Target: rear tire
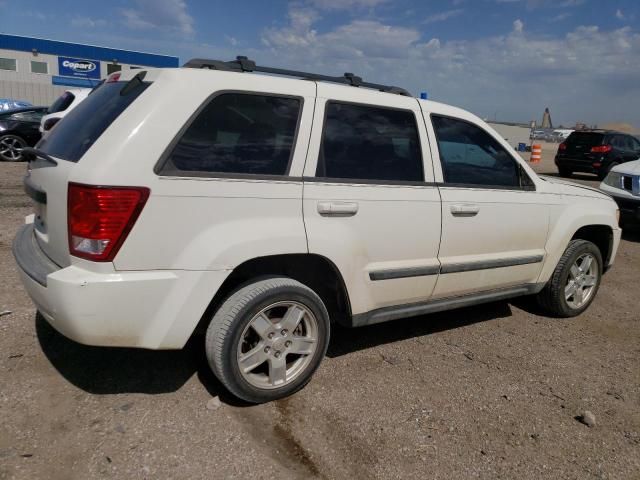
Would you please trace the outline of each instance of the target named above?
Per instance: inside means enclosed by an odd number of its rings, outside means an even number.
[[[21,150],[27,146],[27,143],[19,136],[9,134],[7,135],[0,136],[0,160],[10,162],[17,162],[24,159]]]
[[[571,177],[572,173],[571,171],[565,168],[560,168],[560,166],[558,170],[560,177],[567,178]]]
[[[603,181],[611,170],[613,168],[618,165],[619,165],[619,162],[613,162],[599,172],[598,175],[599,180]]]
[[[286,277],[273,277],[254,281],[239,288],[227,298],[214,315],[206,332],[205,347],[208,363],[216,376],[230,392],[239,398],[252,403],[263,403],[288,396],[298,391],[308,383],[324,357],[329,343],[330,327],[329,315],[323,302],[316,293],[301,283]]]
[[[565,318],[577,316],[586,310],[592,302],[596,295],[601,282],[603,267],[602,257],[599,248],[589,241],[577,239],[571,241],[558,263],[550,279],[543,289],[537,296],[538,303],[547,313],[557,317]]]

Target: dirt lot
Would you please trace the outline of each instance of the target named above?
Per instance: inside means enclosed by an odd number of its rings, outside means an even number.
[[[244,406],[230,398],[208,371],[198,337],[182,351],[164,352],[95,348],[78,345],[57,334],[40,318],[20,285],[10,249],[14,233],[31,207],[20,186],[25,165],[0,164],[0,309],[13,312],[0,317],[0,478],[90,479],[95,478],[504,478],[515,479],[570,478],[627,479],[640,478],[640,240],[640,231],[625,232],[615,267],[607,274],[594,305],[578,319],[560,320],[539,316],[530,301],[499,303],[355,330],[335,329],[328,356],[307,389],[286,400],[260,406]],[[595,414],[597,425],[591,429],[574,419],[586,409]],[[545,148],[544,162],[535,169],[553,173],[552,148]],[[223,402],[219,408],[207,408],[207,402],[217,394]],[[595,185],[594,176],[577,179]]]

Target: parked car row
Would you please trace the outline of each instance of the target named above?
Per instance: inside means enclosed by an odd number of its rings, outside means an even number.
[[[564,142],[559,145],[555,161],[560,176],[569,177],[575,172],[596,174],[601,181],[600,189],[612,196],[618,205],[621,213],[621,222],[626,223],[640,223],[640,140],[636,137],[619,131],[591,129],[573,132]]]
[[[22,152],[23,148],[35,146],[41,138],[59,121],[89,95],[91,89],[75,89],[66,91],[49,107],[34,107],[27,102],[7,99],[0,99],[0,160],[10,162],[24,161],[24,157]]]

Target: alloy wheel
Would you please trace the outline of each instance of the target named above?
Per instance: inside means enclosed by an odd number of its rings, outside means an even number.
[[[579,256],[571,267],[565,288],[565,298],[569,306],[574,309],[578,309],[585,305],[593,296],[597,283],[599,273],[598,268],[598,263],[593,255],[588,252]]]
[[[246,381],[257,388],[268,389],[279,388],[294,381],[310,365],[318,344],[318,321],[310,309],[298,302],[287,301],[272,304],[262,310],[251,319],[241,335],[238,346],[237,362],[241,374]]]

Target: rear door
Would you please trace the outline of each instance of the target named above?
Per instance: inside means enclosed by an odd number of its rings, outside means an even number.
[[[43,251],[60,266],[67,266],[71,263],[67,237],[67,197],[68,183],[73,170],[84,154],[112,123],[148,86],[148,82],[137,82],[127,87],[127,82],[113,82],[104,84],[96,90],[83,102],[60,122],[47,138],[39,142],[38,148],[53,158],[55,162],[39,159],[30,163],[28,175],[25,179],[25,186],[34,201],[35,225],[36,238]]]
[[[430,149],[417,101],[411,98],[361,89],[319,83],[310,147],[304,171],[304,194],[303,209],[310,253],[322,255],[334,262],[344,278],[350,297],[352,313],[356,315],[383,307],[420,302],[430,298],[436,282],[439,268],[437,253],[440,240],[440,197],[433,180]]]

